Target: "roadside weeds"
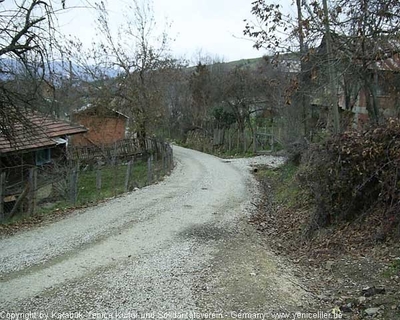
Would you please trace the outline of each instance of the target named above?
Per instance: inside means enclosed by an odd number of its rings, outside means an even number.
[[[262,186],[264,193],[262,201],[258,206],[257,212],[248,220],[264,238],[267,246],[274,252],[287,258],[300,267],[299,276],[305,277],[309,289],[318,299],[322,309],[339,309],[345,319],[400,319],[400,247],[396,239],[388,239],[384,242],[375,240],[371,235],[376,233],[370,229],[376,228],[372,217],[365,221],[356,223],[349,223],[325,229],[321,229],[311,237],[307,237],[307,225],[311,215],[312,207],[305,194],[297,188],[294,176],[296,170],[287,164],[278,169],[274,169],[264,166],[259,166],[254,175]]]

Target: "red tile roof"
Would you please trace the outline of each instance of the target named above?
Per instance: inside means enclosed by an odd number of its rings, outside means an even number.
[[[0,155],[12,152],[25,151],[46,147],[55,147],[58,143],[54,138],[88,132],[86,128],[82,126],[72,124],[65,121],[55,119],[49,116],[41,114],[37,112],[28,112],[24,115],[25,117],[24,122],[20,122],[14,123],[11,131],[13,136],[11,142],[4,134],[0,133]]]

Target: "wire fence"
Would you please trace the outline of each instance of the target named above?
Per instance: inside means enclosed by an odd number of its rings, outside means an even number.
[[[116,152],[107,156],[90,156],[90,153],[85,153],[85,159],[77,157],[73,158],[69,157],[66,161],[58,162],[40,166],[28,165],[22,165],[14,167],[0,169],[0,221],[7,221],[17,216],[28,215],[56,210],[58,208],[74,207],[97,203],[101,200],[119,195],[151,184],[162,179],[166,175],[170,173],[173,167],[173,151],[169,144],[150,139],[146,144],[146,150],[129,155]]]

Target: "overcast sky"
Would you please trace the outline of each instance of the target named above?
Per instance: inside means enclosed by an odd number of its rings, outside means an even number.
[[[161,26],[167,20],[173,24],[168,32],[171,38],[175,39],[170,45],[173,55],[192,60],[201,49],[204,54],[220,57],[227,61],[257,57],[263,56],[264,52],[255,50],[251,41],[243,39],[244,19],[252,19],[250,12],[252,0],[153,0],[154,15]],[[95,25],[96,13],[93,9],[75,8],[61,14],[59,19],[63,32],[79,37],[84,43],[91,43],[95,35]],[[114,28],[123,21],[123,13],[129,0],[107,0],[109,11],[110,20]],[[84,5],[85,0],[68,0],[66,6]]]

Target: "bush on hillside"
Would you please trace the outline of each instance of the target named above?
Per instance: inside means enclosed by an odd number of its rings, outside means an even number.
[[[308,141],[304,138],[300,138],[290,143],[286,143],[285,147],[287,154],[289,163],[295,165],[295,166],[299,166],[304,153],[306,153],[308,149],[309,145]]]
[[[400,119],[391,119],[381,126],[361,131],[349,131],[331,138],[320,144],[312,145],[302,160],[303,165],[298,175],[301,186],[307,189],[314,199],[316,209],[311,226],[312,230],[338,222],[349,221],[359,218],[363,218],[373,212],[382,214],[381,227],[386,233],[395,230],[395,226],[399,225],[400,215]]]

